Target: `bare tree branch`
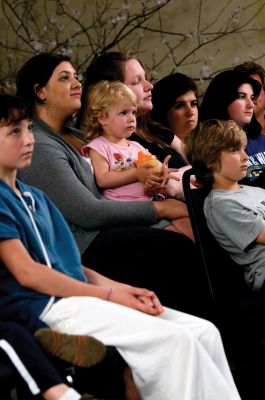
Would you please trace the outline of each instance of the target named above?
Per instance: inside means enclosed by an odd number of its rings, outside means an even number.
[[[219,69],[231,66],[236,60],[230,59],[224,60],[223,54],[227,54],[227,43],[235,43],[236,49],[232,55],[235,59],[248,58],[250,50],[252,60],[264,60],[265,55],[259,42],[259,36],[265,29],[265,18],[260,18],[265,9],[265,0],[245,0],[242,6],[237,0],[227,0],[225,4],[211,0],[193,0],[191,9],[177,0],[28,0],[0,0],[1,21],[0,50],[1,59],[0,70],[0,80],[5,80],[12,84],[15,73],[24,61],[32,55],[44,51],[59,52],[70,55],[80,72],[84,71],[97,54],[111,50],[125,50],[131,48],[142,57],[153,78],[181,69],[196,79],[208,79]]]

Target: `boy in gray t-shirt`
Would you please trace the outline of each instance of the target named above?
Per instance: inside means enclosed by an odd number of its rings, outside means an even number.
[[[188,160],[193,167],[198,182],[211,190],[204,204],[204,211],[208,227],[220,245],[229,252],[232,259],[238,264],[244,266],[245,280],[253,291],[260,291],[265,279],[265,190],[260,188],[242,185],[238,184],[246,175],[248,164],[248,157],[244,150],[247,142],[245,132],[233,121],[208,120],[200,124],[197,128],[186,140],[186,151]]]

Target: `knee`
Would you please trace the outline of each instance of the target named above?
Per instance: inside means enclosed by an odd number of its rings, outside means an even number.
[[[210,337],[218,339],[222,337],[221,336],[220,333],[218,329],[212,322],[208,321],[207,322],[207,332],[206,334]]]
[[[203,331],[199,336],[198,338],[202,344],[206,345],[214,348],[217,343],[221,343],[222,341],[222,339],[220,333],[218,329],[212,322],[208,321],[205,322],[207,322]]]
[[[192,351],[196,343],[196,340],[192,332],[188,329],[178,326],[176,327],[175,327],[171,330],[167,332],[169,337],[168,339],[168,343],[171,343],[172,348],[174,347],[181,348],[184,352],[188,352]]]

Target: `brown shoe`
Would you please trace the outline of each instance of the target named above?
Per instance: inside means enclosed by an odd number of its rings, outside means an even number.
[[[105,355],[106,349],[104,344],[98,340],[90,336],[84,335],[71,335],[58,332],[49,328],[44,328],[37,330],[34,334],[35,338],[48,353],[61,359],[81,367],[88,367],[97,364],[102,361]]]

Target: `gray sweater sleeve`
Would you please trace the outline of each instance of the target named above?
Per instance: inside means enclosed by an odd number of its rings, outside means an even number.
[[[51,198],[61,211],[64,216],[71,225],[75,225],[87,230],[100,230],[105,227],[128,225],[145,225],[149,226],[157,222],[156,215],[153,203],[149,201],[124,202],[107,200],[101,198],[95,184],[93,174],[89,165],[70,145],[59,138],[46,137],[44,132],[36,132],[36,143],[31,167],[23,171],[19,174],[19,178],[32,185],[41,189]]]

